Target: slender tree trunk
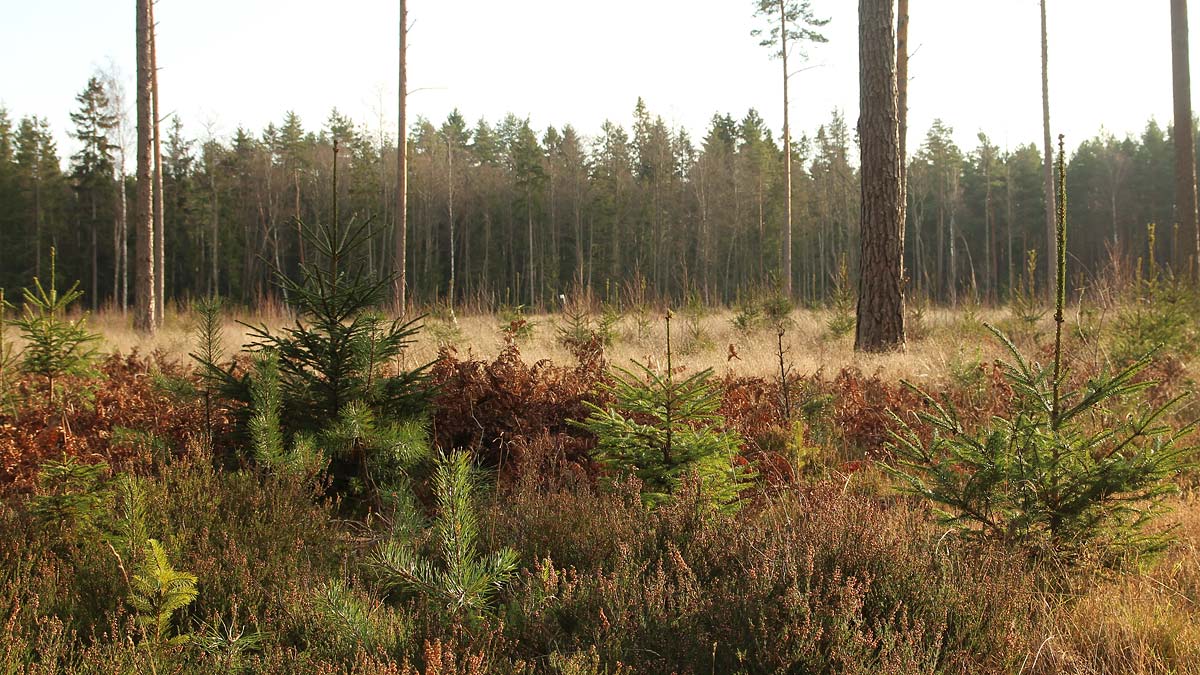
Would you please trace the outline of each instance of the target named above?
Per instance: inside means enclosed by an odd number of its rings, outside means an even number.
[[[1187,0],[1171,0],[1171,16],[1174,112],[1175,178],[1175,220],[1189,243],[1184,245],[1191,250],[1176,252],[1176,268],[1182,270],[1190,264],[1193,275],[1200,271],[1200,230],[1197,211],[1197,194],[1193,123],[1191,102]]]
[[[995,230],[992,217],[992,187],[990,174],[992,159],[991,147],[986,145],[984,163],[985,189],[985,266],[985,276],[986,294],[989,300],[994,300],[996,282],[995,243]]]
[[[114,221],[113,257],[113,306],[120,309],[124,313],[126,309],[126,297],[122,287],[125,244],[126,222],[127,214],[124,169],[124,153],[123,149],[119,152],[118,159],[121,166],[117,173],[117,204],[116,217]]]
[[[407,20],[406,0],[400,0],[399,39],[399,82],[398,89],[399,113],[397,147],[397,159],[396,224],[394,239],[394,256],[395,274],[393,300],[397,312],[405,313],[407,304],[407,169],[406,62]]]
[[[98,285],[99,274],[98,259],[98,236],[97,207],[94,188],[89,190],[91,210],[90,231],[91,275],[91,287],[90,298],[91,308],[93,312],[97,311],[100,295]]]
[[[860,221],[861,247],[855,350],[878,352],[904,347],[903,244],[901,218],[901,186],[895,57],[895,26],[892,0],[859,0],[860,114],[858,126],[862,166]]]
[[[1048,50],[1046,0],[1040,0],[1041,24],[1042,101],[1044,144],[1044,168],[1045,216],[1047,243],[1046,267],[1047,271],[1047,289],[1051,298],[1056,297],[1057,292],[1056,283],[1057,238],[1055,220],[1056,200],[1053,171],[1053,160],[1054,154],[1051,137],[1048,74]]]
[[[792,217],[793,213],[792,196],[792,163],[790,138],[788,73],[787,30],[785,0],[779,0],[779,7],[781,23],[780,30],[780,38],[783,73],[783,139],[785,192],[785,220],[783,236],[783,258],[784,294],[790,301],[793,297],[792,276]]]
[[[156,45],[156,26],[154,18],[154,0],[150,2],[150,71],[152,95],[153,144],[154,164],[154,178],[153,219],[155,281],[156,323],[161,327],[164,321],[165,289],[165,241],[163,180],[160,125],[161,125],[157,76]]]
[[[447,136],[447,158],[448,182],[447,186],[448,192],[449,251],[450,276],[449,285],[449,294],[448,301],[453,308],[456,300],[455,291],[456,274],[455,263],[455,232],[454,209],[454,181],[452,140]]]
[[[135,202],[136,238],[134,326],[141,332],[153,334],[157,327],[155,293],[153,195],[153,161],[152,54],[150,0],[136,0],[136,35],[137,73],[136,79],[137,135],[137,186]]]
[[[900,211],[901,241],[905,241],[905,234],[907,218],[907,158],[908,64],[908,38],[909,16],[908,10],[909,0],[897,0],[896,63],[897,110],[898,122],[898,145],[900,184]],[[908,283],[907,277],[903,282]]]
[[[209,293],[212,298],[220,294],[219,279],[219,264],[218,260],[219,246],[219,196],[216,185],[215,166],[210,165],[209,172],[211,198],[210,251]]]
[[[1008,268],[1007,279],[1007,294],[1011,302],[1016,281],[1016,258],[1013,248],[1013,203],[1011,173],[1012,156],[1006,149],[1005,168],[1006,228],[1007,242],[1006,255]]]
[[[34,141],[35,145],[33,177],[34,181],[34,202],[35,242],[35,276],[40,278],[42,273],[42,243],[44,226],[41,199],[42,153],[42,139],[38,138]]]
[[[527,227],[528,239],[528,251],[529,259],[528,270],[529,276],[528,280],[529,288],[529,308],[532,310],[535,306],[535,283],[534,232],[532,213],[532,194],[531,189],[527,186],[526,192]]]
[[[952,307],[958,307],[957,244],[958,230],[956,221],[958,192],[958,180],[957,169],[955,169],[951,185],[949,210],[950,214],[949,221],[949,271],[948,278],[950,303]]]

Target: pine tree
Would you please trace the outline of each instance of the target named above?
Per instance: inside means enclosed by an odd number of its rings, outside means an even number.
[[[792,147],[789,119],[789,81],[792,74],[787,63],[790,55],[789,41],[794,45],[806,42],[821,43],[827,42],[827,38],[816,30],[828,24],[829,19],[817,19],[811,8],[811,0],[754,0],[756,14],[773,21],[760,45],[773,49],[773,55],[781,59],[783,75],[783,134],[785,209],[783,248],[783,290],[790,300],[793,296],[792,261]],[[751,34],[758,37],[764,34],[764,30],[756,29]]]
[[[116,124],[116,119],[109,110],[110,104],[105,88],[97,76],[89,79],[86,89],[75,98],[80,108],[69,115],[76,128],[72,135],[79,141],[82,147],[72,158],[73,167],[72,174],[80,203],[85,211],[90,239],[91,283],[90,288],[92,309],[96,310],[99,298],[99,244],[98,239],[100,208],[109,200],[111,180],[114,168],[112,150],[109,135]]]
[[[928,441],[897,416],[901,430],[894,438],[899,464],[886,468],[903,481],[906,491],[926,498],[945,509],[942,517],[965,536],[993,540],[1074,561],[1094,547],[1113,561],[1127,554],[1159,551],[1168,541],[1165,532],[1146,533],[1143,528],[1164,509],[1164,499],[1176,490],[1170,479],[1186,466],[1189,449],[1181,443],[1193,429],[1192,424],[1173,431],[1163,418],[1185,398],[1181,395],[1162,406],[1146,406],[1142,393],[1155,384],[1136,377],[1150,363],[1148,355],[1113,373],[1101,374],[1076,391],[1067,391],[1062,336],[1066,270],[1066,212],[1065,167],[1060,136],[1056,225],[1055,339],[1052,365],[1046,367],[1027,359],[999,330],[991,329],[1010,354],[1011,361],[1003,364],[1004,374],[1016,397],[1008,416],[995,416],[978,431],[966,427],[953,407],[915,388],[932,411],[915,414],[933,433]]]
[[[92,346],[100,337],[86,329],[86,315],[74,320],[64,318],[68,307],[82,295],[77,282],[61,295],[56,288],[56,256],[53,247],[50,253],[50,274],[49,285],[45,286],[35,276],[33,289],[25,288],[23,315],[14,322],[26,344],[21,353],[22,366],[26,372],[39,376],[45,380],[47,401],[52,403],[55,398],[56,386],[64,376],[89,374],[96,355]]]
[[[678,380],[672,364],[670,342],[670,319],[667,315],[667,369],[662,375],[635,361],[636,372],[615,366],[611,383],[601,385],[602,392],[613,399],[612,406],[604,407],[585,401],[591,415],[578,425],[597,435],[599,459],[613,471],[631,473],[642,481],[644,497],[649,504],[660,504],[670,499],[690,473],[697,473],[707,496],[722,506],[731,506],[738,500],[744,481],[750,477],[750,471],[737,461],[741,441],[736,434],[723,429],[724,421],[717,411],[722,400],[715,384],[711,382],[712,369],[705,369]]]
[[[379,450],[397,447],[377,439],[405,433],[404,424],[422,412],[428,395],[425,367],[406,370],[395,365],[419,328],[418,320],[388,319],[376,309],[387,300],[392,281],[390,274],[372,278],[361,261],[361,251],[369,235],[370,221],[353,219],[348,226],[341,225],[337,207],[337,173],[334,177],[334,215],[331,222],[311,228],[301,222],[297,223],[313,256],[300,268],[300,279],[292,279],[281,269],[275,269],[276,283],[285,290],[298,316],[294,324],[275,330],[264,324],[250,326],[250,351],[278,361],[278,394],[265,382],[254,383],[254,373],[237,378],[231,368],[200,358],[205,374],[221,384],[228,395],[251,404],[257,393],[261,405],[270,405],[270,417],[279,419],[285,438],[333,433],[342,425],[369,431],[340,434],[350,439],[335,453],[337,477],[345,483],[352,478],[363,482],[373,497],[386,488],[372,472]],[[268,457],[280,452],[280,445],[272,440],[265,446]]]
[[[172,622],[177,612],[189,606],[197,597],[197,576],[176,570],[171,563],[165,549],[157,539],[146,539],[142,563],[130,582],[129,603],[137,613],[136,619],[148,641],[153,645],[177,645],[185,643],[190,637],[185,633],[171,634]]]
[[[379,546],[368,561],[368,565],[385,591],[419,595],[439,605],[453,616],[476,617],[491,610],[495,595],[504,589],[516,572],[518,559],[515,551],[508,547],[486,555],[479,550],[480,529],[476,512],[475,496],[479,488],[468,453],[460,451],[441,457],[434,476],[433,489],[437,504],[436,516],[430,528],[436,554],[427,558],[418,547],[420,524],[412,519],[397,521],[397,529],[391,538]]]

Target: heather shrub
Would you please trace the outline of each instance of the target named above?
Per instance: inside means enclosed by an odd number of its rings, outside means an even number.
[[[1005,672],[1005,648],[1025,607],[1012,586],[1022,583],[1021,570],[1001,555],[952,543],[948,547],[920,515],[870,499],[841,495],[841,486],[820,486],[802,498],[785,496],[752,513],[744,511],[735,516],[707,515],[697,500],[684,497],[660,509],[646,510],[635,501],[594,501],[586,494],[553,498],[570,514],[570,525],[555,531],[550,542],[516,589],[505,622],[507,635],[529,660],[539,653],[596,653],[591,660],[611,670],[634,663],[638,672],[887,672],[892,673]],[[612,552],[606,548],[559,564],[550,549],[588,550],[588,539],[603,538],[609,522],[620,522],[624,538]],[[546,516],[512,511],[498,537],[533,530]]]

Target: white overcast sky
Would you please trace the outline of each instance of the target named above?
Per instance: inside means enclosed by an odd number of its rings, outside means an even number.
[[[643,96],[652,112],[689,131],[698,142],[714,112],[731,113],[739,119],[752,106],[778,131],[782,126],[780,66],[749,32],[763,20],[753,16],[753,0],[409,0],[409,112],[439,122],[456,106],[472,123],[482,115],[495,122],[507,112],[530,117],[537,128],[570,123],[586,135],[595,135],[606,118],[629,126],[636,97]],[[189,136],[203,136],[207,127],[226,137],[241,124],[257,132],[290,109],[299,113],[307,129],[319,128],[333,105],[373,131],[381,126],[394,135],[396,108],[398,2],[373,0],[160,0],[156,6],[162,110],[179,114]],[[1003,147],[1041,139],[1039,20],[1037,0],[912,0],[910,38],[910,148],[916,148],[933,118],[941,118],[954,127],[959,144],[970,150],[980,129]],[[1140,131],[1152,116],[1165,126],[1171,119],[1169,0],[1049,0],[1052,126],[1073,145],[1105,128],[1119,136]],[[0,102],[14,119],[31,114],[49,117],[64,157],[73,151],[68,114],[90,74],[111,61],[123,71],[131,92],[134,69],[134,0],[12,0],[0,15]],[[857,115],[857,3],[852,0],[811,0],[816,13],[833,19],[826,31],[830,43],[809,48],[808,69],[792,77],[793,133],[813,132],[838,107],[853,128]],[[1200,3],[1193,3],[1191,25],[1200,26]],[[1193,56],[1200,50],[1199,33],[1191,41]]]

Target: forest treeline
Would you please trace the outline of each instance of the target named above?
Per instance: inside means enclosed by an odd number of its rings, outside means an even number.
[[[536,130],[525,117],[470,121],[456,111],[439,123],[420,118],[410,127],[408,275],[411,301],[547,306],[580,287],[610,299],[618,294],[725,302],[780,286],[784,185],[782,147],[758,113],[714,115],[702,139],[667,124],[638,99],[630,126],[608,121],[591,137],[569,125]],[[293,275],[314,252],[306,250],[299,226],[333,218],[334,140],[338,141],[338,216],[371,221],[364,266],[381,275],[392,271],[396,148],[389,134],[357,125],[335,109],[317,128],[289,112],[259,133],[241,127],[228,139],[193,132],[173,116],[165,125],[163,151],[166,297],[180,301],[214,292],[242,303],[256,303],[274,293],[273,269]],[[135,194],[134,179],[121,173],[129,124],[98,77],[79,94],[72,120],[80,151],[63,158],[44,117],[14,118],[0,107],[0,287],[17,289],[48,270],[50,247],[57,249],[61,277],[80,280],[91,305],[123,305],[133,294],[129,252],[133,245],[132,211],[121,202]],[[949,125],[937,120],[910,152],[905,261],[909,292],[939,303],[954,303],[969,295],[1003,301],[1019,282],[1029,250],[1045,260],[1042,155],[1035,143],[1004,148],[981,132],[974,148],[958,147]],[[1120,138],[1104,133],[1079,145],[1069,161],[1070,262],[1075,285],[1103,272],[1114,258],[1130,262],[1146,255],[1148,223],[1159,223],[1157,259],[1187,265],[1173,234],[1173,149],[1170,132],[1151,120],[1140,135]],[[819,303],[834,293],[843,261],[853,278],[857,268],[860,189],[851,127],[836,110],[825,124],[793,142],[794,286],[799,301]]]

